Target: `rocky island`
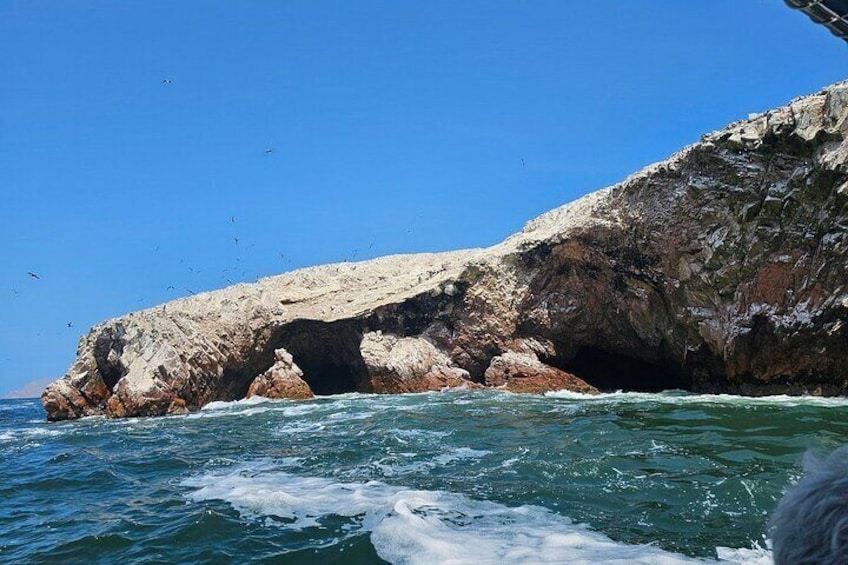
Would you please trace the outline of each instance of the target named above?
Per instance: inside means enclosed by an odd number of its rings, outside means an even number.
[[[215,400],[237,400],[250,394],[297,398],[354,391],[388,393],[491,386],[532,393],[563,388],[585,392],[615,389],[651,391],[673,388],[712,393],[845,395],[848,386],[848,83],[841,83],[702,137],[701,141],[607,189],[601,190],[530,221],[521,232],[490,248],[403,256],[309,268],[186,298],[103,322],[81,339],[76,360],[65,376],[46,387],[41,399],[50,421],[100,414],[113,417],[182,413]]]

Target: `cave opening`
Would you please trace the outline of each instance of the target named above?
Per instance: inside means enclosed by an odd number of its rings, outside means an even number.
[[[108,328],[96,338],[93,354],[97,369],[110,394],[114,392],[115,385],[128,373],[128,368],[123,364],[121,357],[123,350],[123,337],[124,333],[122,325],[114,329]]]
[[[348,322],[326,322],[311,320],[300,320],[289,324],[277,341],[279,347],[285,348],[292,356],[294,362],[303,372],[303,377],[315,395],[330,395],[361,391],[363,385],[367,380],[367,371],[359,349],[362,338],[362,331],[357,324]]]
[[[578,350],[577,354],[568,361],[561,364],[561,368],[579,377],[603,392],[614,392],[619,390],[627,392],[660,392],[664,390],[691,390],[692,386],[691,379],[682,371],[666,363],[650,362],[630,356],[611,352],[593,347],[585,347]]]

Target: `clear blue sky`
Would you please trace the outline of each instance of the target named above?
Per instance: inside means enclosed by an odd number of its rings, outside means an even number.
[[[0,0],[0,317],[0,393],[36,379],[60,376],[72,362],[79,336],[101,320],[181,296],[310,265],[388,254],[494,245],[537,214],[609,184],[732,121],[769,108],[848,76],[848,47],[778,0],[456,1],[200,1],[160,2]]]

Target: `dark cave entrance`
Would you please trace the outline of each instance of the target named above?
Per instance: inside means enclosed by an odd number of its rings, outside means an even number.
[[[563,369],[574,374],[603,392],[612,392],[620,390],[627,392],[659,392],[672,389],[691,390],[691,380],[680,370],[666,364],[646,361],[636,358],[591,347],[584,347],[572,358],[561,365]]]
[[[362,336],[362,331],[357,324],[349,322],[324,322],[312,320],[300,320],[288,324],[277,342],[277,347],[284,347],[292,356],[294,361],[304,373],[304,379],[310,387],[315,395],[329,395],[360,391],[363,383],[367,381],[367,371],[359,349]]]

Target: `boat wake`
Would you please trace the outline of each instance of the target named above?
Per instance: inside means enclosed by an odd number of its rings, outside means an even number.
[[[182,485],[191,489],[187,494],[189,500],[201,504],[211,501],[223,501],[234,507],[245,520],[263,520],[267,527],[310,532],[317,544],[338,543],[348,538],[368,533],[378,556],[394,564],[413,565],[439,563],[463,564],[540,563],[656,565],[719,563],[771,564],[768,550],[716,548],[716,560],[698,559],[667,551],[653,545],[632,545],[616,542],[603,534],[542,507],[529,505],[511,507],[488,501],[478,501],[458,493],[411,489],[378,482],[338,482],[327,478],[299,476],[276,468],[273,463],[261,461],[203,474],[184,480]]]

